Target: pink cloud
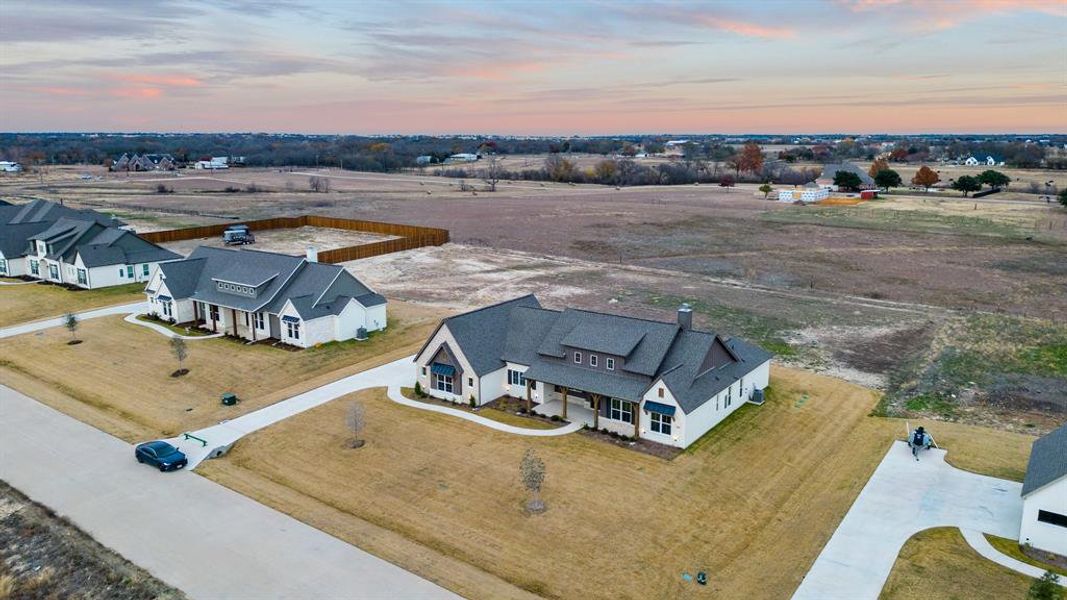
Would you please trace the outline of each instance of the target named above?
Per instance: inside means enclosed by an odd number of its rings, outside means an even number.
[[[201,81],[193,77],[188,76],[168,75],[134,74],[113,75],[111,78],[120,81],[136,84],[145,84],[157,86],[178,87],[196,87],[202,85]]]
[[[696,16],[695,21],[711,28],[730,32],[749,37],[776,39],[792,38],[796,31],[788,27],[761,25],[738,20],[721,18],[710,16]]]
[[[952,2],[940,2],[924,0],[838,0],[839,4],[844,5],[854,12],[880,11],[905,15],[905,21],[911,29],[922,31],[937,31],[953,28],[968,20],[972,20],[992,14],[1030,11],[1059,16],[1067,15],[1066,5],[1058,0],[956,0]]]
[[[32,91],[44,94],[56,96],[85,96],[89,95],[89,92],[83,89],[71,87],[57,86],[46,86],[42,87],[36,87],[30,88]]]
[[[163,90],[159,88],[151,87],[122,87],[112,89],[109,93],[114,96],[121,97],[147,99],[153,99],[162,96]]]

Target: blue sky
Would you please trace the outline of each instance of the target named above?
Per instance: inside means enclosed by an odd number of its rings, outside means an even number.
[[[1067,132],[1067,2],[990,0],[923,1],[883,0],[776,2],[296,2],[242,0],[230,2],[6,1],[0,3],[0,129],[11,131],[276,131],[326,133],[420,133],[593,134],[669,132]]]

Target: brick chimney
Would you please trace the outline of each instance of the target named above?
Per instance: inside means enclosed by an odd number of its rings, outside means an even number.
[[[679,308],[677,312],[677,320],[678,324],[682,329],[687,330],[692,329],[692,309],[688,303],[683,303]]]

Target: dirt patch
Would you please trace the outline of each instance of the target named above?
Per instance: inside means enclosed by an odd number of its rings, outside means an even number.
[[[396,236],[387,236],[355,231],[315,227],[301,227],[290,229],[264,230],[255,232],[256,243],[241,248],[303,256],[310,246],[320,251],[343,247],[360,245],[394,238]],[[173,251],[187,255],[200,246],[205,246],[221,248],[226,246],[220,235],[208,238],[204,238],[165,243],[161,245]]]
[[[58,516],[47,508],[35,502],[0,480],[0,593],[0,597],[21,598],[105,598],[119,600],[177,600],[186,598],[183,593],[165,584],[94,540],[67,519]]]

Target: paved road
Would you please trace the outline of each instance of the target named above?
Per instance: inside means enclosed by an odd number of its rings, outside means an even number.
[[[502,432],[525,436],[544,437],[565,435],[581,430],[581,424],[576,422],[554,429],[531,429],[509,425],[468,412],[434,404],[410,400],[401,395],[400,388],[413,384],[415,373],[414,357],[410,356],[341,379],[228,421],[189,433],[197,438],[204,440],[205,444],[180,436],[167,440],[185,452],[190,463],[190,468],[194,468],[216,450],[232,444],[247,435],[290,417],[345,395],[364,389],[376,387],[388,387],[387,395],[393,401],[406,406],[461,418]]]
[[[951,526],[1017,539],[1022,514],[1021,484],[971,473],[956,469],[944,462],[945,451],[935,449],[921,453],[921,461],[915,462],[906,443],[898,441],[893,444],[794,594],[793,600],[877,599],[903,544],[915,533],[932,527]]]
[[[134,313],[147,311],[148,305],[146,301],[142,301],[129,304],[117,305],[75,313],[80,321],[103,316]],[[12,326],[0,329],[0,338],[5,338],[64,325],[64,316],[59,316],[51,318]]]
[[[62,515],[67,516],[97,540],[195,598],[456,598],[452,593],[398,567],[191,472],[163,474],[132,460],[132,446],[49,408],[9,388],[0,385],[0,478]]]

